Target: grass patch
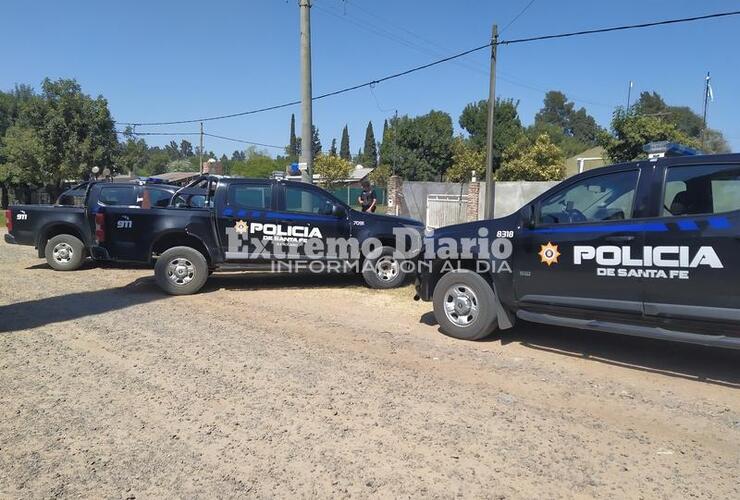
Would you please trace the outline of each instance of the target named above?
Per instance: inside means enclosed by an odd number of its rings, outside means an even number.
[[[6,227],[5,210],[0,210],[0,227]]]

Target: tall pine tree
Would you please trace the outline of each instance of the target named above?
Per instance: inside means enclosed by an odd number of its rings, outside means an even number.
[[[300,153],[300,149],[298,141],[295,130],[295,115],[291,113],[290,134],[290,141],[286,152],[288,157],[293,161],[297,161],[298,157]]]
[[[335,157],[337,156],[337,152],[336,139],[334,138],[333,137],[329,153],[329,155]]]
[[[350,161],[351,159],[351,154],[350,149],[348,129],[346,125],[343,129],[342,134],[340,145],[340,158]]]
[[[319,155],[322,151],[322,147],[319,136],[319,132],[318,127],[312,126],[312,152],[314,158]]]
[[[376,168],[378,163],[377,153],[377,145],[375,139],[372,123],[371,120],[367,126],[364,145],[363,166],[371,168]]]

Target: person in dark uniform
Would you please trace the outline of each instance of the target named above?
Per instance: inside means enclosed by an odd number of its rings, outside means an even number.
[[[358,198],[358,202],[361,206],[362,212],[369,212],[374,213],[376,209],[377,199],[376,194],[374,190],[371,186],[369,181],[366,179],[361,182],[362,192]]]

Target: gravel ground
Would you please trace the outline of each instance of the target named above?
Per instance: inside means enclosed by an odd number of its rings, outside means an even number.
[[[413,303],[411,287],[386,292],[367,290],[355,277],[322,277],[247,273],[214,275],[200,295],[171,298],[158,292],[149,269],[87,268],[73,273],[54,273],[27,248],[0,244],[0,497],[269,497],[520,497],[740,498],[740,352],[520,324],[513,332],[481,342],[461,342],[439,334],[428,303]]]

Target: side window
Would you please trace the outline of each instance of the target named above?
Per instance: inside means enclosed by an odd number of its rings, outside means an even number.
[[[740,210],[740,165],[698,165],[696,166],[679,166],[669,167],[666,172],[663,202],[663,216],[677,216],[719,213]]]
[[[545,224],[562,224],[595,221],[606,221],[632,219],[633,213],[633,203],[639,174],[637,170],[626,171],[586,178],[544,199],[540,204],[539,222]]]
[[[156,208],[161,208],[169,206],[170,201],[172,197],[172,193],[168,191],[161,189],[147,188],[144,189],[145,200],[147,196],[151,207]]]
[[[296,186],[286,186],[285,191],[285,199],[286,211],[292,212],[330,215],[334,204],[333,200],[317,191]]]
[[[105,186],[101,188],[99,199],[99,203],[110,206],[133,206],[137,205],[136,192],[135,186],[131,185],[132,186]]]
[[[267,210],[271,209],[272,197],[272,184],[230,184],[228,191],[228,198],[227,202],[228,206],[248,209]]]

